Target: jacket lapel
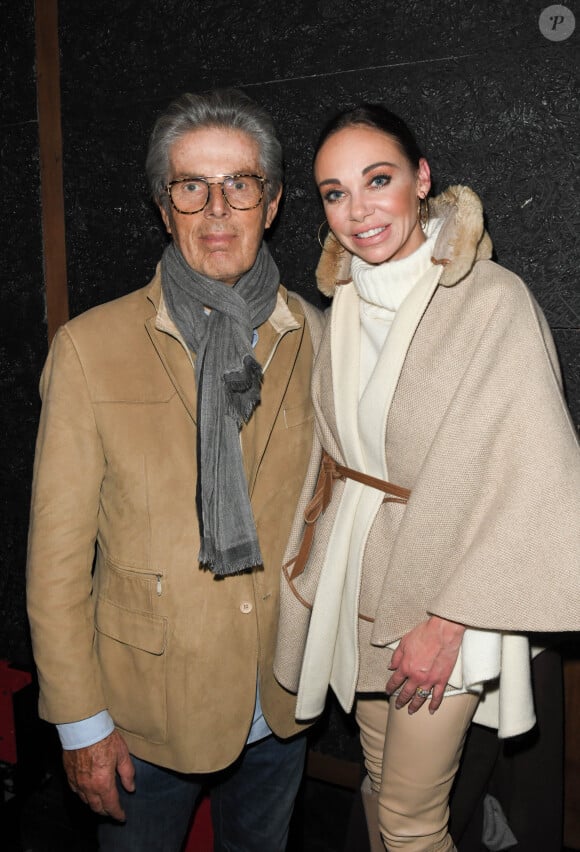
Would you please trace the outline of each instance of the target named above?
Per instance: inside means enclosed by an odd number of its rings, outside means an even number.
[[[243,429],[241,436],[250,496],[254,488],[257,474],[291,377],[304,332],[304,318],[297,319],[290,310],[285,299],[286,291],[281,287],[275,309],[270,318],[258,330],[258,341],[255,348],[255,355],[263,370],[263,382],[261,392],[261,400],[248,423]],[[273,358],[279,347],[284,349],[283,357]]]
[[[196,424],[196,411],[197,399],[193,363],[183,343],[166,331],[156,327],[156,317],[147,320],[146,325],[149,336],[166,371],[192,420]]]
[[[193,358],[185,344],[181,339],[178,331],[168,315],[164,302],[161,287],[160,265],[158,265],[155,275],[148,290],[147,296],[154,309],[150,316],[145,320],[145,327],[152,343],[169,377],[193,422],[196,423],[197,396],[194,373]]]

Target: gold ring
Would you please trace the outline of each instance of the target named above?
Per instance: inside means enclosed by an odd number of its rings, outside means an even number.
[[[423,689],[425,688],[418,687],[416,690],[416,694],[420,697],[424,699],[428,698],[431,694],[431,690]]]

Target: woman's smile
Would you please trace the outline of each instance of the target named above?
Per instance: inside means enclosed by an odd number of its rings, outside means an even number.
[[[377,236],[382,235],[386,232],[389,227],[387,224],[383,226],[375,227],[368,230],[362,232],[358,232],[353,235],[356,239],[365,240],[365,241]]]

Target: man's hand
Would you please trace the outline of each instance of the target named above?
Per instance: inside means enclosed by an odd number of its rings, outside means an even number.
[[[120,803],[116,783],[116,773],[118,773],[123,786],[129,793],[135,790],[134,780],[135,770],[125,741],[117,731],[113,731],[108,737],[92,745],[81,749],[63,751],[63,762],[70,787],[92,810],[101,815],[109,816],[119,821],[125,821],[125,814]]]
[[[436,616],[432,616],[426,621],[421,623],[402,638],[392,657],[390,668],[394,672],[385,686],[388,696],[401,687],[395,703],[397,710],[409,703],[408,713],[412,714],[422,706],[426,699],[430,697],[429,712],[434,713],[440,706],[448,680],[453,670],[466,627]]]

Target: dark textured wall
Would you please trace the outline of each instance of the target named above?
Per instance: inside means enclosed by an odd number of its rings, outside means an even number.
[[[0,533],[2,544],[0,555],[0,657],[17,663],[29,660],[24,611],[24,575],[26,536],[33,450],[38,413],[38,375],[46,353],[46,339],[39,194],[38,130],[37,126],[34,60],[34,21],[32,0],[25,0],[18,4],[3,0],[0,6],[0,161],[2,192],[2,215],[0,219],[1,273],[0,308]]]
[[[335,110],[362,100],[381,100],[410,120],[423,144],[439,188],[466,181],[482,196],[498,260],[524,277],[545,310],[560,352],[575,423],[580,422],[579,269],[578,31],[562,42],[547,41],[537,26],[543,3],[457,0],[287,0],[89,0],[63,0],[59,3],[66,219],[71,314],[147,283],[166,241],[158,216],[148,200],[143,168],[148,133],[157,113],[180,92],[222,85],[240,86],[273,112],[285,144],[287,164],[286,197],[271,243],[285,282],[317,302],[312,273],[319,251],[315,232],[322,217],[310,175],[312,147],[319,127]],[[3,267],[2,355],[0,367],[4,445],[2,452],[1,520],[4,545],[0,573],[0,657],[25,654],[26,638],[22,588],[31,454],[37,410],[36,383],[45,351],[38,183],[37,137],[33,59],[33,13],[31,0],[16,4],[3,0],[2,94],[0,116],[5,217],[2,222]],[[568,4],[580,24],[578,0]]]

